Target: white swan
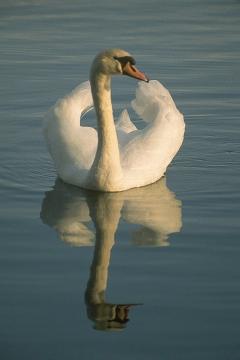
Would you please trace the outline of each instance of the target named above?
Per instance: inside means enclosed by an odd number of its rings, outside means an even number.
[[[85,188],[103,191],[120,191],[153,183],[162,177],[167,167],[181,146],[183,139],[185,126],[183,117],[176,107],[168,91],[156,80],[148,82],[147,77],[135,67],[135,61],[129,53],[120,49],[112,49],[101,52],[94,60],[90,72],[90,82],[84,82],[63,98],[58,101],[47,113],[44,131],[49,151],[54,161],[58,175],[65,182]],[[124,74],[143,81],[139,83],[136,92],[136,99],[132,101],[132,106],[135,111],[147,124],[144,129],[138,130],[129,117],[127,110],[123,111],[115,126],[111,100],[111,75]],[[94,105],[96,113],[98,128],[84,127],[80,125],[80,117]]]

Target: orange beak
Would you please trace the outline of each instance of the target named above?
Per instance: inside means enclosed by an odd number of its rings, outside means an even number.
[[[123,74],[137,79],[140,80],[147,82],[149,82],[149,78],[142,72],[135,67],[134,65],[130,64],[130,62],[127,62],[125,66],[123,68]]]

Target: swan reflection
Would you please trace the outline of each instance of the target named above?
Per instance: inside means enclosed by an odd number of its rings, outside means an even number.
[[[106,330],[123,329],[128,320],[129,309],[135,304],[112,304],[105,301],[105,291],[107,287],[108,269],[110,261],[111,251],[120,219],[135,225],[131,235],[133,243],[137,245],[158,246],[164,246],[169,245],[169,234],[180,231],[182,224],[181,203],[167,187],[165,177],[158,182],[148,186],[117,193],[102,193],[83,190],[73,186],[65,184],[60,180],[56,181],[54,189],[46,193],[42,203],[41,220],[55,229],[61,239],[75,246],[84,246],[95,245],[93,260],[90,269],[90,275],[85,294],[86,305],[88,317],[94,322],[96,329]],[[95,231],[91,228],[94,223]]]
[[[173,192],[169,190],[166,184],[166,178],[162,178],[160,181],[146,187],[138,188],[123,192],[113,193],[101,193],[84,190],[64,183],[58,179],[55,184],[54,189],[46,193],[42,206],[41,218],[43,222],[54,228],[57,231],[59,238],[75,246],[94,246],[95,234],[90,225],[92,220],[95,224],[95,215],[92,215],[98,205],[97,214],[101,214],[101,222],[100,227],[108,227],[110,232],[113,217],[118,224],[120,217],[128,223],[140,225],[131,235],[134,245],[163,246],[169,245],[168,238],[171,233],[179,232],[182,226],[181,205],[181,201],[176,198]],[[110,209],[110,216],[106,211]]]

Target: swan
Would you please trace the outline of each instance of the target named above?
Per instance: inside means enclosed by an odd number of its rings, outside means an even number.
[[[178,151],[183,141],[185,126],[183,115],[178,110],[169,92],[161,83],[156,80],[149,81],[146,75],[136,68],[134,58],[127,52],[121,49],[107,49],[98,54],[93,61],[90,72],[90,80],[83,83],[57,102],[47,113],[45,117],[44,133],[49,152],[53,159],[57,173],[64,182],[88,189],[109,192],[116,192],[147,185],[155,182],[163,176],[168,166]],[[138,130],[132,122],[126,109],[121,114],[117,122],[114,121],[111,97],[111,75],[129,75],[139,81],[136,90],[136,97],[131,103],[134,110],[146,123],[145,129]],[[93,107],[94,105],[97,121],[97,131],[92,127],[81,126],[80,121],[82,116]]]

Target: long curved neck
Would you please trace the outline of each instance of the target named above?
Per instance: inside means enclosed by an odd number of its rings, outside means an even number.
[[[96,113],[98,125],[98,145],[96,154],[91,171],[91,174],[93,182],[99,189],[110,191],[114,191],[114,187],[118,184],[121,178],[122,174],[119,151],[118,141],[114,122],[111,98],[111,77],[97,71],[91,71],[91,87],[94,105]]]

